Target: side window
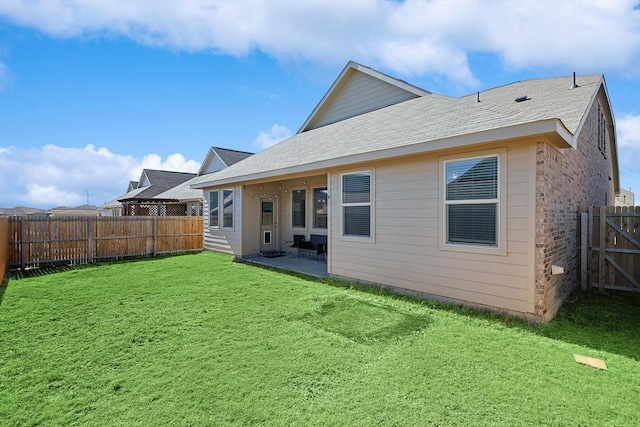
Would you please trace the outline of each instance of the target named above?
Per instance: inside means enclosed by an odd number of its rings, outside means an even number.
[[[209,192],[209,210],[210,208],[209,217],[209,227],[215,228],[219,228],[219,194],[218,190]]]
[[[500,208],[499,189],[498,156],[484,157],[450,161],[445,162],[445,227],[447,244],[476,245],[482,246],[497,247],[499,242],[498,227]]]
[[[313,228],[327,228],[328,191],[326,187],[322,188],[313,188]]]
[[[606,142],[607,138],[606,125],[606,120],[603,113],[602,109],[598,103],[597,112],[598,124],[597,128],[598,136],[598,147],[602,154],[606,157]]]
[[[291,195],[292,199],[292,227],[301,228],[306,228],[306,222],[305,220],[306,216],[306,189],[300,189],[298,190],[293,190]]]
[[[360,172],[342,175],[342,234],[346,236],[371,237],[371,171]]]
[[[223,190],[223,228],[233,228],[233,189]]]

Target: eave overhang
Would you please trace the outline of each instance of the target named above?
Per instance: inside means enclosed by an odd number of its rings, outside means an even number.
[[[427,141],[381,150],[345,156],[312,163],[298,164],[294,166],[208,181],[191,185],[195,190],[238,183],[244,183],[252,181],[263,181],[267,179],[318,171],[355,164],[393,158],[457,148],[465,148],[493,142],[537,137],[547,141],[560,149],[567,148],[576,148],[576,142],[574,137],[558,119],[549,119],[539,121],[483,131],[434,140]]]

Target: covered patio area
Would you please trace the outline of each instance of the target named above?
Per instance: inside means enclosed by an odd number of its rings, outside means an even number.
[[[318,259],[305,257],[297,257],[285,255],[277,257],[267,257],[259,255],[253,255],[251,256],[243,257],[242,261],[276,268],[280,269],[309,275],[317,278],[328,277],[327,266],[327,261],[323,258]]]

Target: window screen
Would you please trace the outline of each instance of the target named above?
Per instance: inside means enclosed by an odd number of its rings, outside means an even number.
[[[343,229],[343,234],[345,235],[370,237],[371,233],[371,171],[343,175],[342,186]]]
[[[447,243],[486,245],[491,246],[497,246],[498,196],[498,156],[446,162],[446,187]]]

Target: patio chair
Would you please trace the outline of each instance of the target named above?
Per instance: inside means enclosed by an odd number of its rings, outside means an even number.
[[[287,244],[290,249],[289,254],[290,257],[295,257],[297,258],[299,254],[298,254],[297,250],[300,246],[301,242],[305,242],[305,235],[296,234],[292,236],[294,240],[286,241]],[[294,249],[296,249],[295,253]]]
[[[315,255],[317,262],[319,255],[324,254],[327,260],[327,236],[323,235],[311,234],[309,241],[303,241],[299,243],[299,247],[298,252],[303,249],[303,255],[307,252]]]

